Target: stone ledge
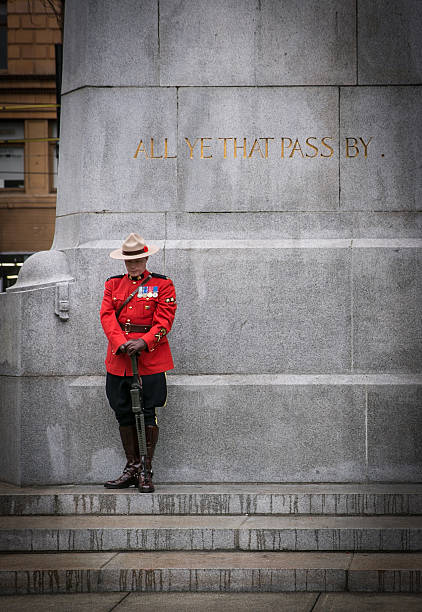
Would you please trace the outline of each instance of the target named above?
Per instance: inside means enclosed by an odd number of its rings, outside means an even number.
[[[56,487],[20,488],[4,484],[0,486],[0,513],[5,516],[52,515],[88,515],[92,514],[113,515],[142,515],[146,514],[177,515],[276,514],[287,515],[314,514],[321,515],[411,515],[422,514],[422,485],[413,484],[240,484],[162,484],[156,486],[156,491],[150,495],[140,495],[136,489],[108,490],[102,486],[76,485]]]
[[[388,385],[422,385],[422,374],[414,374],[258,374],[229,374],[167,375],[168,386],[280,386],[345,385],[381,386]],[[77,387],[92,386],[105,387],[105,376],[91,375],[87,376],[66,377],[69,382],[69,386]]]
[[[50,552],[165,551],[175,550],[183,551],[301,551],[418,552],[422,551],[422,518],[417,516],[401,517],[382,516],[374,517],[276,516],[160,516],[129,516],[36,516],[4,517],[0,518],[1,551],[6,552]]]
[[[130,591],[159,592],[183,591],[188,592],[237,592],[324,591],[421,592],[422,555],[409,554],[369,555],[334,553],[238,553],[165,552],[161,553],[80,554],[66,553],[37,555],[29,554],[0,555],[0,584],[2,594],[35,593],[58,593]]]

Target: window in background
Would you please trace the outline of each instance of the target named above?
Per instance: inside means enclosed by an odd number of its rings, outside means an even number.
[[[4,120],[0,120],[0,189],[15,189],[24,190],[25,186],[24,179],[24,143],[2,143],[1,141],[8,140],[24,139],[24,121]]]
[[[5,292],[7,288],[8,288],[15,284],[17,280],[19,272],[24,262],[32,253],[0,253],[0,292]]]
[[[59,146],[58,142],[49,142],[49,162],[50,184],[50,192],[57,192],[57,180],[58,166]],[[57,138],[57,120],[49,120],[49,138]]]

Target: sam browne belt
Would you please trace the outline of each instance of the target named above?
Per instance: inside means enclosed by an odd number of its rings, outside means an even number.
[[[128,323],[129,322],[123,323],[119,322],[119,325],[124,332],[125,330],[125,333],[135,332],[136,333],[144,333],[148,332],[151,328],[151,326],[145,325],[139,325]]]

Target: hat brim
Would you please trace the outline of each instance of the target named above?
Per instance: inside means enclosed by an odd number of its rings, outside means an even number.
[[[110,253],[110,257],[114,259],[125,260],[132,260],[139,259],[147,257],[156,253],[160,250],[160,247],[153,245],[148,246],[148,251],[143,253],[133,255],[129,255],[123,254],[121,248],[115,250]]]

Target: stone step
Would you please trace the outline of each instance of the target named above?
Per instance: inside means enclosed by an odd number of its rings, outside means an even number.
[[[418,484],[266,484],[180,485],[158,485],[155,494],[139,494],[134,488],[123,490],[108,490],[101,486],[78,485],[37,488],[20,488],[9,485],[0,485],[0,515],[50,515],[85,514],[128,515],[132,514],[191,515],[284,514],[351,515],[422,515],[422,485]]]
[[[422,592],[422,553],[382,554],[324,553],[318,552],[306,553],[282,552],[270,553],[220,552],[216,553],[186,552],[133,553],[67,553],[45,554],[0,554],[0,590],[2,594],[25,594],[128,591],[165,592],[177,591],[190,592],[212,591],[217,592],[348,591],[386,592]]]
[[[156,515],[104,516],[80,515],[76,516],[5,516],[0,518],[0,551],[89,551],[174,550],[319,551],[422,551],[422,516],[339,517],[310,515],[270,516],[163,516]]]

